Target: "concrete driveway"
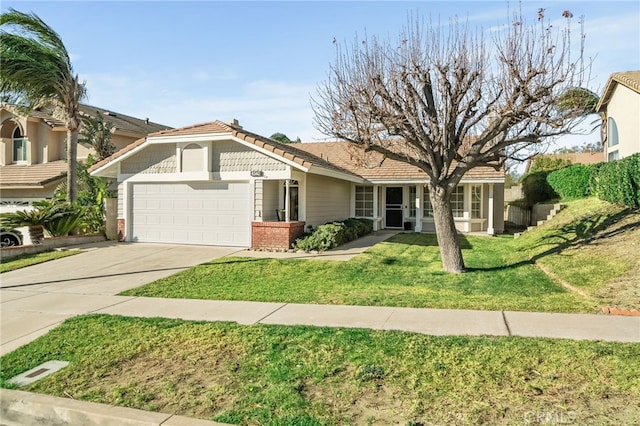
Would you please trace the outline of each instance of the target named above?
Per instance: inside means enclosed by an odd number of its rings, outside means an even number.
[[[240,251],[238,247],[225,247],[104,242],[79,247],[84,251],[76,255],[1,274],[0,279],[0,340],[0,355],[4,354],[44,334],[69,317],[93,312],[125,302],[132,298],[115,295],[125,290],[134,288],[199,264]]]

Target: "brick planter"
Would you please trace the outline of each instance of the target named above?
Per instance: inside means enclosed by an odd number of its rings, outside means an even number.
[[[292,222],[252,222],[252,249],[270,250],[279,251],[287,250],[291,248],[291,244],[304,233],[305,222],[298,221]]]

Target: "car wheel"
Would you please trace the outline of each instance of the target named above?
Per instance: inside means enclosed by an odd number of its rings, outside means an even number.
[[[21,245],[22,243],[18,237],[14,235],[10,234],[2,234],[0,237],[0,247],[17,246]]]

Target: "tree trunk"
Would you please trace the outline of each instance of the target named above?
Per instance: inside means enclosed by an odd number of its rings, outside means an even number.
[[[40,243],[44,238],[44,229],[42,225],[29,225],[28,227],[29,235],[31,240],[31,244],[35,245]]]
[[[430,188],[430,199],[433,207],[434,221],[437,239],[440,251],[443,268],[446,272],[453,273],[462,273],[465,269],[463,258],[451,207],[449,191],[439,188]]]
[[[68,165],[67,176],[67,201],[72,202],[76,201],[77,197],[77,154],[78,132],[77,130],[67,130],[67,161]]]

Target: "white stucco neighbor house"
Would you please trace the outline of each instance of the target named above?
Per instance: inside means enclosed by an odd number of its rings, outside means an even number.
[[[596,108],[597,112],[603,113],[606,124],[603,134],[604,161],[614,161],[640,152],[640,70],[634,71],[618,72],[611,75],[605,87],[604,91]]]
[[[92,167],[91,174],[118,180],[118,238],[124,241],[199,244],[278,249],[285,249],[310,226],[314,227],[330,221],[356,217],[371,218],[376,229],[412,229],[419,232],[434,232],[432,212],[425,186],[428,176],[414,166],[387,159],[368,164],[356,155],[347,142],[284,144],[244,130],[235,119],[230,125],[219,121],[153,133],[124,148]],[[462,180],[451,198],[457,227],[462,232],[499,233],[503,231],[504,170],[482,167],[470,171]]]

